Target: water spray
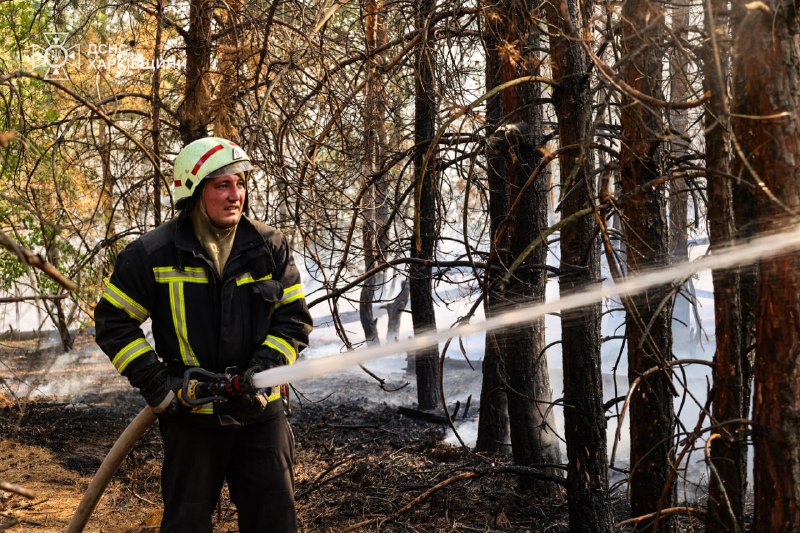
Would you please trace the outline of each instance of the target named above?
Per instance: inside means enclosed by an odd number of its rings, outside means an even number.
[[[256,387],[267,387],[296,382],[337,372],[359,364],[406,352],[411,352],[433,345],[451,338],[516,326],[533,320],[547,314],[586,306],[616,295],[631,296],[650,288],[686,278],[706,269],[723,269],[747,264],[800,249],[800,225],[784,232],[757,238],[748,242],[716,251],[695,261],[685,262],[657,271],[648,272],[628,278],[620,283],[603,285],[553,301],[522,306],[487,319],[457,326],[450,329],[430,332],[383,346],[376,346],[344,353],[334,353],[311,359],[304,359],[291,366],[284,366],[264,371],[253,376]]]

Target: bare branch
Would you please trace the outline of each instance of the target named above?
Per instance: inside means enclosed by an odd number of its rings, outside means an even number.
[[[21,262],[39,269],[58,283],[68,291],[73,291],[77,289],[77,284],[65,276],[57,269],[40,255],[33,252],[16,242],[4,232],[0,231],[0,245],[14,253],[19,258]]]

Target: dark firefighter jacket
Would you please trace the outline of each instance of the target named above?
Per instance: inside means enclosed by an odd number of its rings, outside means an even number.
[[[198,366],[213,372],[223,372],[229,367],[237,367],[243,371],[255,363],[267,368],[295,362],[299,353],[307,344],[312,322],[304,297],[299,274],[285,239],[278,229],[241,217],[230,255],[221,279],[195,236],[188,216],[183,215],[146,234],[125,248],[117,258],[115,269],[95,310],[97,343],[131,384],[139,388],[149,405],[158,405],[166,396],[169,382],[182,375],[185,368]],[[238,413],[235,403],[207,404],[183,415],[202,425],[226,425],[230,423],[249,423],[271,415],[281,402],[255,416]],[[152,320],[153,346],[146,340],[140,326],[148,317]],[[269,402],[279,398],[279,393],[274,393]]]

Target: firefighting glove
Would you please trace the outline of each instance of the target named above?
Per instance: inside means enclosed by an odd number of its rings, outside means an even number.
[[[243,415],[258,415],[268,406],[268,398],[266,393],[260,392],[262,393],[250,394],[243,394],[228,400],[228,405],[235,411]]]
[[[188,406],[181,400],[181,389],[184,381],[178,377],[168,376],[162,388],[165,392],[161,400],[157,402],[151,402],[148,398],[148,403],[151,407],[154,413],[168,416],[177,414],[188,411]]]
[[[268,397],[270,393],[270,389],[260,389],[256,387],[253,381],[254,375],[266,369],[264,365],[257,361],[253,361],[250,366],[244,373],[235,375],[232,381],[232,388],[235,393],[230,398],[228,402],[231,407],[242,414],[253,415],[258,414],[266,408],[268,404]]]
[[[264,370],[265,368],[259,364],[255,364],[257,365],[252,365],[244,372],[242,382],[243,380],[243,391],[247,394],[255,394],[259,392],[258,388],[254,385],[254,375]]]
[[[254,385],[254,375],[266,369],[265,367],[258,362],[253,362],[249,368],[244,373],[240,373],[236,369],[234,374],[230,379],[226,385],[226,393],[231,397],[235,397],[241,395],[254,395],[261,391]]]

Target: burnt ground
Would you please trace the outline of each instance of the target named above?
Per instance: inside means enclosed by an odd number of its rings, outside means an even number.
[[[411,385],[396,392],[384,392],[375,380],[357,369],[297,385],[291,421],[296,439],[296,498],[300,530],[340,532],[359,525],[358,531],[463,531],[554,532],[567,530],[567,505],[563,497],[518,492],[515,476],[501,472],[510,459],[479,457],[462,448],[443,444],[444,425],[399,414],[399,406],[413,407],[415,392]],[[88,339],[68,354],[27,343],[0,343],[0,482],[13,483],[33,492],[32,500],[0,489],[0,529],[37,532],[64,531],[94,473],[120,433],[145,404]],[[118,470],[85,530],[112,533],[157,532],[161,513],[159,486],[161,443],[156,426],[150,428]],[[446,391],[454,397],[480,387],[480,372],[461,364],[446,368]],[[216,532],[237,531],[235,509],[224,492],[214,519]],[[391,376],[385,388],[401,386],[410,376]],[[628,515],[620,493],[616,496],[618,516]],[[467,416],[474,416],[478,407],[473,403]]]

